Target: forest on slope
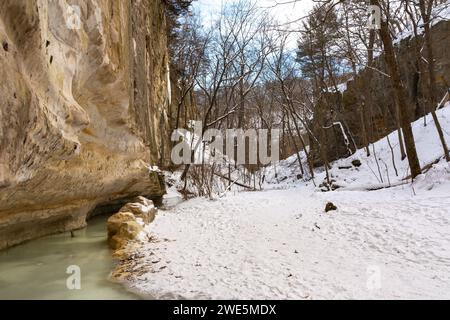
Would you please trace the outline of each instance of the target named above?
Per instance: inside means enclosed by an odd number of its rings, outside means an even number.
[[[174,128],[188,128],[190,119],[181,117],[189,107],[197,107],[197,119],[202,122],[202,133],[211,128],[219,130],[224,137],[229,128],[280,130],[280,158],[283,159],[302,150],[306,157],[305,163],[298,157],[299,178],[313,181],[315,168],[328,168],[331,161],[352,155],[357,149],[365,148],[367,156],[376,157],[377,152],[373,143],[395,131],[399,138],[401,159],[408,162],[411,178],[415,177],[422,172],[410,123],[422,117],[431,114],[445,159],[449,160],[448,144],[436,114],[449,98],[450,58],[448,54],[450,4],[445,1],[317,1],[311,12],[297,21],[280,22],[272,14],[271,7],[265,7],[254,1],[237,1],[227,3],[213,17],[211,22],[203,21],[202,15],[195,11],[181,17],[176,33],[179,40],[172,43],[173,69],[178,71],[176,106]],[[183,170],[182,179],[189,175],[195,186],[189,191],[199,195],[210,195],[212,188],[207,185],[217,173],[228,178],[227,185],[234,181],[236,165],[221,166],[209,163],[206,170],[203,165],[191,168],[188,164]],[[262,178],[260,173],[265,164],[259,162],[242,166],[240,182],[245,185]],[[369,25],[373,18],[369,5],[380,8],[381,18],[377,25]],[[274,4],[287,9],[301,7],[302,1]],[[235,163],[236,156],[219,149]],[[326,184],[331,188],[331,178],[327,175]],[[211,140],[202,142],[207,146]],[[246,160],[250,153],[246,149]]]

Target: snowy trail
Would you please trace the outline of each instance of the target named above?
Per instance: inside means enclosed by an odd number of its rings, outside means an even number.
[[[128,263],[126,267],[131,273],[126,285],[140,294],[158,298],[219,299],[325,299],[364,298],[389,299],[450,298],[450,176],[447,169],[443,182],[429,191],[430,187],[417,184],[414,196],[411,186],[368,192],[350,191],[327,193],[313,192],[312,188],[304,186],[292,189],[237,193],[218,200],[193,199],[167,211],[160,212],[148,231],[155,239],[141,247],[137,260]],[[338,210],[325,213],[324,208],[328,200],[338,205]]]
[[[118,270],[128,287],[139,294],[154,298],[233,299],[450,299],[450,164],[442,160],[411,184],[374,191],[365,191],[371,186],[386,182],[404,183],[408,172],[408,162],[400,159],[397,132],[389,134],[399,175],[394,175],[391,151],[385,137],[375,143],[378,162],[383,165],[378,173],[375,156],[367,157],[362,149],[346,159],[340,159],[331,164],[330,176],[342,187],[333,192],[319,192],[309,183],[297,179],[296,154],[265,170],[265,188],[281,189],[256,192],[229,192],[226,197],[213,201],[201,198],[192,199],[160,212],[146,231],[152,237],[150,242],[142,244],[133,258],[123,262]],[[422,118],[412,124],[422,167],[442,156],[442,149],[432,120],[424,127]],[[438,113],[446,138],[450,142],[450,102]],[[333,202],[339,209],[325,214],[324,208],[328,201]],[[325,172],[316,172],[316,182],[320,183],[325,178]],[[166,198],[176,200],[180,197],[172,193]],[[351,165],[356,158],[361,162],[359,167]]]

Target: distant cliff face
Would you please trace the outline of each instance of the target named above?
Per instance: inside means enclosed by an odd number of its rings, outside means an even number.
[[[1,0],[0,6],[0,249],[40,236],[84,227],[87,215],[97,206],[140,194],[151,198],[163,196],[164,186],[158,174],[150,170],[148,166],[161,164],[169,151],[167,109],[170,102],[168,59],[164,6],[161,0]]]
[[[363,130],[363,121],[364,119],[369,141],[374,142],[397,129],[396,118],[396,108],[392,93],[392,84],[386,75],[387,71],[383,55],[374,60],[377,70],[363,69],[356,78],[348,82],[346,90],[341,93],[331,93],[327,94],[328,103],[319,103],[313,122],[314,131],[319,137],[319,113],[324,116],[325,125],[330,128],[325,130],[328,151],[328,160],[333,160],[349,155],[340,126],[332,125],[334,121],[341,121],[349,139],[351,148],[354,149],[355,144],[359,149],[364,145]],[[404,84],[407,90],[410,104],[410,114],[411,122],[429,112],[424,110],[427,94],[428,76],[427,72],[420,72],[417,64],[414,45],[417,39],[409,37],[400,41],[396,47],[397,51],[397,58]],[[441,99],[450,86],[450,55],[448,51],[450,46],[450,21],[443,20],[432,27],[433,37],[433,51],[435,59],[435,67],[437,91],[435,95]],[[318,145],[312,139],[312,150],[317,165],[322,164]],[[370,93],[371,101],[366,101],[366,105],[362,109],[363,90]]]

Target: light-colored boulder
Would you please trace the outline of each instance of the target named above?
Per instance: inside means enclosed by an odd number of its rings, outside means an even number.
[[[152,223],[158,210],[154,206],[153,201],[140,196],[134,199],[133,202],[128,203],[120,209],[120,212],[130,212],[137,218],[141,218],[145,224]]]
[[[121,224],[117,233],[113,236],[108,239],[108,243],[111,248],[115,250],[122,248],[130,241],[136,240],[140,234],[144,229],[140,224],[135,221],[126,221]]]
[[[110,217],[107,221],[107,225],[108,235],[109,238],[112,237],[118,233],[120,229],[121,225],[127,222],[136,222],[136,218],[132,213],[128,212],[118,212]]]
[[[145,226],[153,221],[158,210],[154,206],[152,201],[141,196],[139,196],[132,201],[135,201],[126,204],[115,214],[110,217],[107,222],[108,236],[108,243],[111,248],[115,250],[121,249],[131,241],[138,240],[138,237],[142,231],[144,231]]]

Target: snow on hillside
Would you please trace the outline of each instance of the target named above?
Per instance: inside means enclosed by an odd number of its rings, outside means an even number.
[[[446,2],[435,7],[434,7],[432,12],[430,21],[431,21],[430,25],[433,26],[442,21],[446,21],[450,20],[450,1]],[[398,43],[403,40],[414,35],[412,23],[404,31],[399,34],[397,34],[394,43]],[[417,23],[418,27],[418,34],[423,34],[424,32],[422,19]]]
[[[214,200],[195,198],[159,213],[154,222],[146,230],[152,240],[142,244],[134,258],[120,263],[126,272],[125,286],[144,297],[159,298],[224,299],[450,299],[450,165],[442,160],[416,179],[415,183],[372,191],[363,190],[370,185],[380,183],[373,157],[366,158],[364,151],[360,150],[354,156],[333,163],[332,173],[342,187],[333,192],[321,192],[310,183],[297,180],[294,156],[277,165],[278,179],[287,178],[275,185],[274,167],[267,170],[268,189],[260,192],[230,192],[225,197]],[[441,156],[437,135],[430,119],[427,127],[423,127],[422,119],[413,124],[421,163],[426,164]],[[374,144],[380,160],[384,182],[389,181],[393,184],[407,176],[407,161],[399,160],[396,134],[392,134],[390,138],[395,151],[399,177],[393,173],[390,151],[385,138]],[[450,142],[450,107],[437,112]],[[356,157],[363,163],[359,168],[337,169],[343,165],[347,165]],[[336,211],[324,212],[325,205],[332,201],[337,207]],[[325,173],[319,173],[316,180],[321,182]]]
[[[370,146],[371,156],[367,157],[365,149],[361,149],[348,158],[335,161],[331,165],[330,175],[335,185],[345,190],[361,190],[393,185],[405,182],[410,174],[407,159],[401,160],[397,130]],[[412,124],[419,159],[422,167],[429,165],[443,157],[443,151],[432,117],[428,114],[426,128],[422,117]],[[291,187],[305,182],[297,180],[297,175],[300,171],[296,155],[292,155],[275,166],[266,169],[266,188]],[[436,112],[444,130],[446,140],[450,145],[450,102],[444,107]],[[316,175],[315,183],[319,184],[326,178],[323,168],[321,173]],[[301,152],[303,167],[307,169],[306,156]],[[361,161],[361,167],[356,167],[351,163],[355,160]],[[392,154],[388,139],[393,149],[394,161],[392,159]]]

